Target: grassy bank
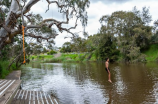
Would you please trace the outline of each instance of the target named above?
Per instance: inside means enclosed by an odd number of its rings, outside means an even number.
[[[38,55],[33,55],[29,58],[33,61],[42,62],[42,61],[51,59],[55,56],[51,55],[45,55],[42,54]]]
[[[31,60],[33,61],[48,62],[73,62],[88,61],[96,61],[96,59],[95,54],[91,53],[62,53],[62,55],[58,57],[56,57],[56,58],[51,55],[45,55],[31,56]]]
[[[8,74],[12,72],[12,71],[17,69],[15,64],[12,64],[12,65],[9,70],[7,70],[9,65],[9,61],[0,61],[0,78],[5,78]]]
[[[76,53],[74,54],[70,53],[68,54],[64,53],[59,57],[45,60],[45,62],[73,62],[88,61],[96,61],[95,57],[96,56],[91,53]]]
[[[145,51],[142,52],[146,55],[146,58],[147,62],[156,61],[158,61],[158,44],[154,44],[150,45],[149,49]]]
[[[39,55],[35,56],[36,55],[31,56],[31,60],[38,62],[73,62],[88,61],[97,61],[97,60],[96,56],[94,52],[90,53],[62,53],[62,55],[60,56],[55,58],[53,55],[41,55],[43,54]],[[147,62],[158,61],[158,44],[154,44],[150,45],[149,49],[142,52],[142,53],[146,55],[146,58]],[[122,59],[121,55],[119,58],[120,59]]]

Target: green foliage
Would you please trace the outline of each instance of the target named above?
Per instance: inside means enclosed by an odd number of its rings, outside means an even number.
[[[152,32],[152,28],[149,26],[141,26],[133,29],[136,35],[135,34],[135,39],[134,39],[138,47],[140,47],[140,50],[144,50],[149,48],[150,39],[152,34],[151,30]]]
[[[8,60],[9,58],[9,53],[10,49],[8,45],[6,45],[1,51],[0,58],[1,56],[1,60]]]
[[[74,53],[70,54],[62,54],[62,57],[68,57],[72,59],[76,59],[77,56],[78,58],[78,54],[72,54]]]
[[[47,52],[47,55],[52,55],[58,53],[56,51],[52,50],[49,52]]]
[[[137,10],[137,9],[138,8],[134,7],[133,11],[127,11],[129,12],[123,11],[118,11],[114,12],[110,15],[106,15],[100,18],[100,22],[102,25],[101,29],[101,33],[107,34],[111,36],[112,37],[116,37],[116,42],[114,42],[112,43],[118,43],[113,45],[112,44],[111,42],[111,46],[107,44],[105,44],[102,40],[100,43],[104,44],[103,46],[99,45],[100,49],[98,51],[100,56],[103,59],[104,56],[109,56],[105,54],[115,53],[110,55],[113,57],[115,61],[116,60],[115,55],[116,57],[119,53],[117,50],[116,52],[110,49],[115,46],[116,46],[120,52],[121,59],[120,57],[119,60],[122,59],[122,60],[131,62],[132,61],[140,61],[144,60],[145,62],[145,55],[144,55],[140,52],[149,48],[150,40],[150,39],[152,35],[152,27],[148,25],[151,21],[151,16],[149,12],[149,9],[145,7],[142,8],[142,11]],[[109,47],[104,47],[107,45]],[[106,52],[111,52],[109,53]],[[101,53],[100,51],[101,49]]]
[[[40,56],[37,56],[38,59],[43,59],[45,57],[38,55]]]
[[[109,58],[110,58],[111,61],[116,61],[118,56],[119,52],[116,48],[116,39],[111,35],[106,34],[102,33],[103,34],[96,34],[101,38],[99,39],[100,41],[97,48],[95,52],[96,58],[99,60],[106,60],[104,59],[108,57]]]
[[[0,2],[0,5],[3,5],[7,7],[8,8],[9,8],[11,4],[10,0],[2,0],[2,2]]]
[[[154,34],[153,35],[151,38],[151,42],[154,43],[158,43],[158,31]]]
[[[79,56],[79,60],[82,61],[83,61],[86,55],[87,54],[84,55],[80,54]]]
[[[80,37],[76,37],[72,39],[71,42],[65,42],[62,47],[61,50],[62,53],[73,52],[87,52],[86,41],[86,39]]]
[[[10,70],[17,70],[16,64],[14,62],[11,66]]]
[[[0,65],[0,78],[2,75],[2,71],[3,69],[1,63]]]
[[[17,70],[17,68],[15,64],[12,64],[9,70],[8,71],[9,61],[0,60],[0,78],[5,78],[5,76],[6,76],[13,70]]]
[[[63,53],[71,52],[72,48],[72,46],[70,42],[65,42],[62,47],[61,50],[62,54]]]
[[[157,61],[158,57],[158,44],[152,44],[148,47],[150,48],[141,52],[146,55],[146,59],[148,62],[151,61]]]
[[[97,59],[96,53],[92,53],[90,60],[91,61],[96,61]]]
[[[76,53],[78,54],[73,53],[69,53],[69,54],[64,53],[59,57],[57,58],[47,59],[43,62],[74,62],[89,61],[96,61],[96,58],[92,56],[95,56],[95,54],[91,53]],[[87,57],[91,56],[90,57],[90,58]]]

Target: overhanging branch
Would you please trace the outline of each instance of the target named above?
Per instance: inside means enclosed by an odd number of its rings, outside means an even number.
[[[31,33],[26,33],[25,36],[29,36],[30,37],[40,39],[38,38],[43,39],[48,41],[50,39],[54,38],[59,34],[54,34],[54,36],[44,37],[35,35]]]
[[[56,1],[45,0],[48,2],[48,10],[47,8],[46,13],[49,9],[49,5],[52,3],[56,3],[58,7],[62,9],[65,5],[58,5],[60,4]]]

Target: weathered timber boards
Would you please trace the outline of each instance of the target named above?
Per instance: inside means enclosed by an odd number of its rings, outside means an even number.
[[[20,80],[21,72],[21,70],[16,70],[18,71],[14,71],[7,76],[6,77],[5,79],[9,79],[7,80],[11,79]]]
[[[7,104],[11,101],[14,94],[19,87],[21,82],[21,80],[0,80],[0,104]]]
[[[49,94],[44,93],[46,92],[38,91],[32,91],[22,90],[18,90],[15,95],[13,99],[11,104],[58,104],[57,100],[49,95]]]

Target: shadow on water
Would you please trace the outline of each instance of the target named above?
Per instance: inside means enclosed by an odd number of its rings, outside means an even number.
[[[32,90],[41,90],[53,94],[53,96],[57,97],[62,104],[117,104],[141,104],[158,103],[158,67],[157,63],[137,64],[118,64],[114,63],[110,65],[111,72],[113,84],[108,82],[108,75],[106,71],[105,72],[105,67],[104,63],[89,62],[85,63],[32,63],[26,66],[22,67],[22,71],[23,89]]]

